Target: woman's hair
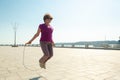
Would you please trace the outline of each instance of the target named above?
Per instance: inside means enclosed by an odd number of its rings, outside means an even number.
[[[48,13],[44,15],[43,20],[45,21],[47,19],[51,19],[52,21],[53,17],[49,14]]]

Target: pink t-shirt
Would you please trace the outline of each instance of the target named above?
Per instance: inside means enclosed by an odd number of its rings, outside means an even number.
[[[39,27],[41,30],[41,36],[40,41],[53,42],[52,36],[53,30],[52,26],[48,26],[45,24],[40,24]]]

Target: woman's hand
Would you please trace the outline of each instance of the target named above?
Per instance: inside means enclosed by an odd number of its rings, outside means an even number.
[[[55,47],[55,43],[53,42],[52,41],[52,46]]]
[[[30,41],[26,43],[25,42],[25,47],[28,43],[29,44],[33,43]]]

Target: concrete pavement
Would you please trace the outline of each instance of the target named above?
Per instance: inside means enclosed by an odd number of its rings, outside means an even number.
[[[45,70],[40,68],[38,63],[39,59],[42,55],[42,52],[40,48],[38,47],[26,47],[25,54],[25,65],[28,69],[25,68],[22,63],[23,59],[23,47],[18,47],[14,48],[10,47],[0,47],[0,80],[120,80],[120,51],[118,50],[104,50],[86,49],[81,49],[63,48],[54,48],[54,57],[46,63],[47,69]]]

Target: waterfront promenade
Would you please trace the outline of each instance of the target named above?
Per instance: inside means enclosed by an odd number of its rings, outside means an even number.
[[[54,48],[54,55],[52,59],[48,61],[46,65],[47,69],[45,70],[40,68],[38,63],[39,59],[42,55],[42,51],[41,51],[40,47],[26,47],[25,50],[24,63],[27,68],[24,67],[23,62],[23,51],[24,47],[15,47],[15,48],[7,46],[8,47],[0,47],[0,80],[120,80],[120,50],[108,50],[90,49],[84,49],[66,48]]]

